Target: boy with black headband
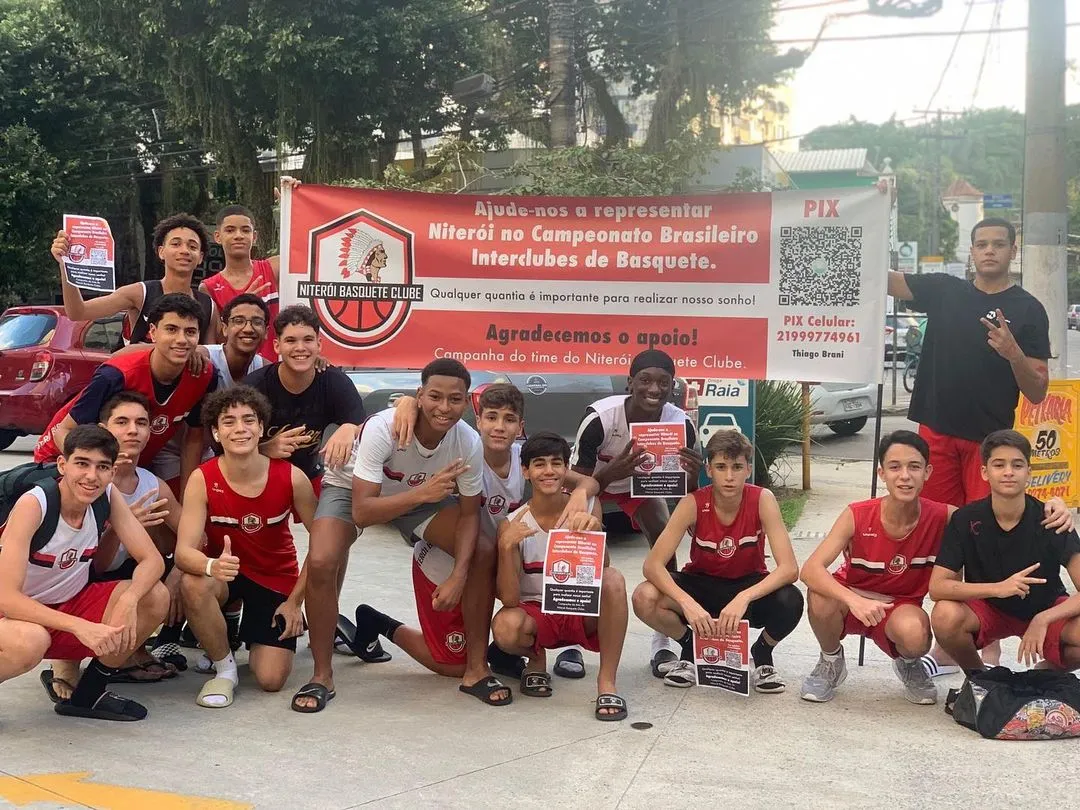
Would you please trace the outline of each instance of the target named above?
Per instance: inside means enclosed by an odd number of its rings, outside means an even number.
[[[663,351],[651,349],[639,353],[632,362],[627,387],[629,394],[606,397],[590,405],[579,427],[571,460],[572,469],[578,473],[591,476],[600,483],[602,500],[613,501],[639,526],[652,548],[670,519],[670,511],[665,500],[630,497],[630,476],[642,459],[644,450],[634,445],[630,435],[630,425],[634,423],[665,422],[683,424],[686,431],[686,446],[680,452],[690,489],[695,488],[702,461],[696,451],[697,429],[685,412],[670,402],[675,376],[675,366],[672,358]],[[651,668],[654,676],[660,678],[678,661],[677,647],[664,633],[656,632],[653,637]],[[673,553],[667,564],[668,571],[676,571],[676,561]]]

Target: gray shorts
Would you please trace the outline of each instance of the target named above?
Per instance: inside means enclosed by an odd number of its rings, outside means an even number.
[[[457,505],[458,501],[456,497],[451,496],[437,503],[429,504],[424,504],[397,518],[393,519],[391,523],[399,532],[404,540],[410,545],[414,545],[418,542],[425,539],[424,532],[431,520],[440,512],[449,506]]]
[[[341,487],[323,484],[315,513],[315,519],[326,518],[333,518],[355,526],[352,511],[352,490]]]

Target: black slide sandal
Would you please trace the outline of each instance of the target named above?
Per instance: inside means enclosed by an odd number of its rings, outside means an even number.
[[[551,675],[546,672],[528,671],[522,674],[520,682],[520,691],[523,695],[532,697],[547,698],[552,696],[553,692],[551,684]]]
[[[571,648],[563,651],[557,656],[555,665],[553,670],[555,674],[561,677],[571,679],[580,679],[585,677],[586,673],[585,664],[581,652],[576,648]]]
[[[122,697],[111,692],[104,692],[91,707],[77,706],[68,701],[61,701],[54,706],[54,710],[58,715],[99,720],[121,721],[126,722],[144,720],[148,715],[147,709],[137,702]]]
[[[604,721],[620,721],[625,719],[628,715],[628,706],[626,700],[619,695],[610,693],[605,693],[598,696],[596,704],[595,716],[597,720]],[[616,713],[610,713],[602,714],[600,709],[616,709]]]
[[[345,642],[356,656],[361,660],[367,663],[384,663],[392,660],[392,656],[382,648],[380,640],[376,637],[373,641],[358,650],[356,638],[357,629],[354,623],[347,618],[339,614],[336,633],[336,638]]]
[[[511,690],[494,677],[490,677],[470,686],[459,685],[459,691],[477,698],[482,702],[491,706],[503,706],[511,704],[513,699]],[[506,698],[502,700],[492,698],[492,694],[500,690],[506,690]]]
[[[308,683],[299,689],[292,698],[291,708],[298,713],[316,713],[322,711],[326,706],[336,695],[336,690],[331,690],[322,684],[314,683]],[[315,699],[317,705],[313,708],[297,706],[297,699],[306,697]]]
[[[64,679],[55,677],[52,668],[41,671],[39,679],[46,692],[50,700],[54,704],[60,703],[63,699],[56,693],[54,685],[58,683],[67,686],[73,693],[75,687]]]

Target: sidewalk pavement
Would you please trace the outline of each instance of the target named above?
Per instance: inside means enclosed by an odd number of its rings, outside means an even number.
[[[50,807],[341,810],[348,808],[603,808],[708,807],[722,801],[747,808],[810,807],[917,808],[1056,805],[1080,784],[1080,743],[1013,745],[986,741],[948,719],[941,709],[908,704],[885,656],[869,644],[865,668],[856,667],[857,640],[846,641],[850,676],[833,703],[819,706],[798,699],[799,684],[817,660],[818,647],[805,620],[776,653],[776,665],[789,684],[786,694],[741,698],[705,688],[672,689],[649,674],[650,631],[632,615],[618,685],[629,703],[630,719],[618,724],[593,720],[597,655],[585,652],[589,677],[576,682],[554,678],[555,696],[542,700],[516,695],[508,708],[490,708],[458,692],[456,682],[429,674],[389,643],[393,661],[373,666],[335,655],[337,697],[322,714],[302,715],[289,710],[290,695],[310,676],[311,656],[302,642],[293,675],[281,694],[262,694],[253,687],[241,652],[241,685],[232,708],[200,709],[193,702],[204,677],[189,671],[171,681],[153,685],[122,685],[116,691],[143,701],[152,712],[147,721],[131,724],[98,723],[55,716],[34,673],[0,685],[0,807],[15,806]],[[415,625],[409,549],[395,532],[380,527],[367,531],[353,548],[342,603],[348,613],[361,600]],[[869,463],[814,463],[814,488],[795,533],[796,556],[805,559],[846,503],[869,496]],[[611,558],[633,588],[640,580],[646,544],[639,534],[611,537]],[[52,778],[47,790],[34,787],[21,776],[88,772],[85,781]],[[159,794],[152,802],[135,788],[209,798],[200,802]],[[961,683],[954,675],[939,682],[942,692]],[[298,530],[298,547],[306,551],[306,533]],[[1015,641],[1004,652],[1015,657]]]

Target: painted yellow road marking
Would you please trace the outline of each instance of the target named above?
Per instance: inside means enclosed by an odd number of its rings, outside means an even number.
[[[53,773],[13,777],[0,777],[0,798],[19,807],[44,802],[74,807],[91,807],[100,810],[145,810],[150,807],[156,810],[252,810],[253,805],[226,800],[184,795],[96,782],[83,781],[94,775],[90,772]]]

